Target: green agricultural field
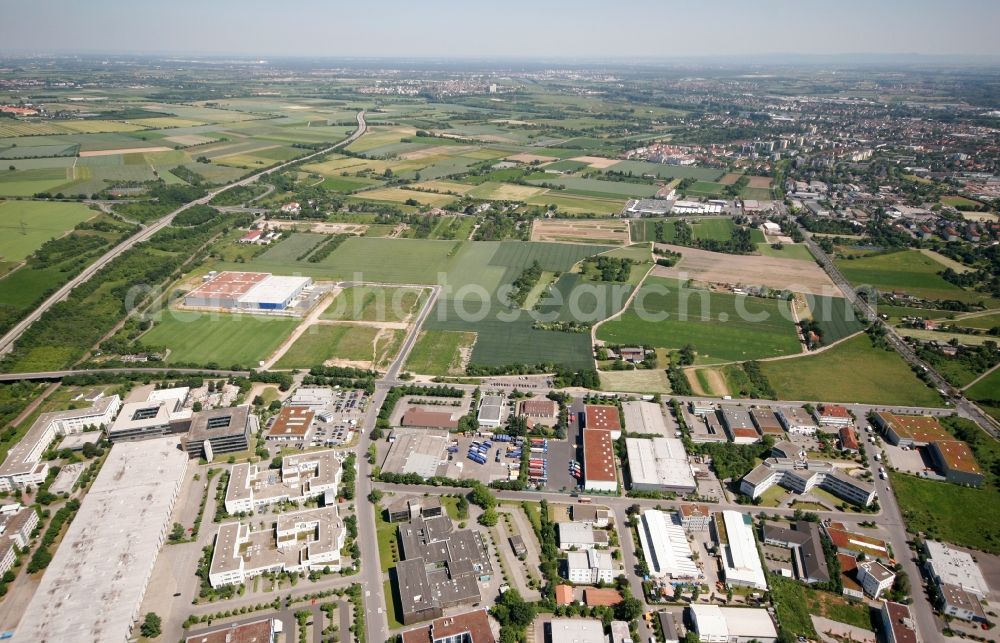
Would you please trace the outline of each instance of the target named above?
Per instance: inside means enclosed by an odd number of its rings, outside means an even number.
[[[984,301],[990,302],[990,297],[984,294],[968,291],[946,281],[937,274],[946,267],[916,249],[899,251],[872,255],[852,260],[838,260],[837,266],[848,280],[855,286],[871,285],[883,292],[900,290],[919,297],[935,300],[943,300],[952,299],[970,303]]]
[[[419,289],[366,286],[354,286],[345,290],[336,297],[322,314],[321,318],[330,320],[357,321],[403,322],[415,317],[419,312],[421,304],[426,298]]]
[[[988,413],[993,417],[1000,421],[1000,368],[991,372],[978,382],[966,390],[966,396],[970,399],[976,402]]]
[[[746,187],[740,192],[740,199],[757,200],[763,201],[772,199],[772,194],[770,188],[762,188]]]
[[[237,364],[247,367],[254,367],[273,353],[300,321],[296,319],[238,314],[208,314],[168,310],[140,340],[145,346],[166,348],[169,352],[166,360],[168,364],[189,363],[203,365],[214,363],[226,368]]]
[[[692,234],[695,239],[723,241],[727,241],[731,239],[732,233],[736,226],[730,218],[714,218],[701,220],[692,224]],[[667,224],[665,226],[665,233],[667,227],[673,227]]]
[[[325,178],[320,185],[325,189],[332,191],[346,194],[351,193],[357,190],[379,184],[378,180],[361,177],[347,177],[337,176]]]
[[[988,330],[996,327],[1000,327],[1000,311],[988,314],[965,317],[955,319],[952,323],[958,326],[969,328],[974,328]]]
[[[815,261],[813,256],[808,247],[802,244],[783,244],[780,250],[773,248],[771,244],[765,242],[763,243],[757,243],[758,252],[762,255],[771,257],[793,259],[798,259],[806,261]]]
[[[476,340],[476,333],[439,330],[426,330],[421,332],[408,358],[405,367],[410,372],[427,375],[459,375],[463,373],[462,364],[462,351],[467,350],[473,346]]]
[[[293,232],[269,248],[256,259],[256,261],[269,264],[288,263],[294,263],[299,258],[309,253],[330,236],[314,233],[297,233]]]
[[[685,195],[694,196],[704,198],[720,198],[727,187],[719,183],[708,181],[697,181],[692,185],[684,190]]]
[[[632,198],[645,198],[654,196],[659,188],[655,185],[639,183],[620,182],[586,178],[552,176],[544,179],[528,181],[534,185],[547,184],[564,186],[565,190],[560,193],[613,198],[625,197]]]
[[[594,363],[591,354],[590,339],[588,333],[572,333],[538,330],[532,328],[533,319],[528,311],[502,309],[496,304],[485,307],[480,300],[439,300],[424,326],[429,330],[446,330],[478,333],[470,364],[488,366],[552,363],[575,369],[593,369]]]
[[[990,487],[978,489],[941,482],[922,479],[902,473],[891,472],[890,476],[898,503],[909,532],[925,532],[927,537],[996,554],[1000,553],[1000,531],[997,524],[996,517],[1000,511],[1000,492]]]
[[[340,360],[354,362],[370,362],[375,369],[385,367],[396,354],[404,337],[404,330],[386,330],[375,327],[347,324],[316,324],[311,326],[301,335],[275,364],[276,369],[301,369],[310,368],[330,360]]]
[[[683,287],[680,282],[671,279],[649,278],[644,284],[630,307],[621,317],[601,325],[597,332],[598,339],[618,344],[641,344],[674,349],[690,344],[697,350],[699,361],[738,361],[798,353],[800,349],[787,301],[742,297],[726,293],[715,293]]]
[[[0,236],[0,261],[21,261],[30,255],[49,239],[61,236],[81,222],[97,216],[97,212],[84,204],[76,203],[33,201],[1,201],[0,206],[0,228],[5,233]]]
[[[556,206],[557,210],[572,215],[615,215],[621,212],[626,203],[626,199],[609,199],[605,198],[564,195],[557,192],[548,192],[525,199],[527,204],[546,207]]]
[[[722,169],[667,165],[638,161],[621,161],[610,167],[607,171],[631,173],[635,175],[655,175],[662,179],[671,178],[683,179],[688,178],[693,178],[699,181],[717,181],[725,173]]]
[[[809,302],[813,320],[817,323],[821,331],[824,344],[831,344],[843,338],[863,330],[865,326],[857,317],[853,308],[846,299],[839,297],[831,297],[810,295],[806,297]]]
[[[932,407],[941,406],[942,402],[937,393],[919,380],[897,353],[873,347],[867,335],[860,335],[818,354],[784,360],[760,362],[760,367],[781,400],[814,400],[869,404],[891,404]]]
[[[583,162],[570,160],[569,159],[552,162],[545,165],[544,166],[545,171],[574,172],[588,167],[588,164]]]

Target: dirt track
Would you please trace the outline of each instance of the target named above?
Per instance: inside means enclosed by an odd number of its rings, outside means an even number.
[[[658,247],[682,254],[682,259],[673,267],[656,266],[653,271],[654,276],[727,284],[758,285],[819,295],[844,296],[841,291],[815,262],[793,259],[778,258],[756,255],[731,255],[665,244],[657,244]]]

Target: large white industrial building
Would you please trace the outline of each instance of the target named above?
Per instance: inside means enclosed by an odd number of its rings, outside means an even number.
[[[676,580],[689,580],[701,578],[703,574],[695,562],[684,528],[663,511],[655,510],[648,510],[643,512],[637,529],[650,577],[659,578],[667,577]]]
[[[717,540],[720,546],[720,552],[723,565],[723,574],[726,584],[732,586],[746,586],[763,590],[767,589],[766,579],[755,540],[752,516],[735,511],[727,510],[715,514],[715,522],[714,527]]]
[[[689,493],[695,491],[696,483],[692,470],[687,460],[687,455],[681,439],[663,437],[650,439],[626,438],[627,459],[631,480],[631,489],[645,491],[670,491],[680,493]]]
[[[210,308],[264,312],[278,312],[286,310],[312,283],[312,279],[308,277],[292,276],[276,276],[269,273],[239,272],[226,272],[209,275],[206,281],[185,295],[184,304],[191,307]]]
[[[752,641],[759,643],[774,643],[778,636],[774,621],[767,610],[758,608],[721,607],[717,605],[705,605],[693,604],[688,608],[692,625],[702,643],[748,643]]]
[[[140,442],[115,444],[67,530],[14,634],[15,643],[35,643],[39,641],[97,641],[124,642],[130,640],[133,626],[139,619],[141,604],[160,548],[170,527],[171,512],[180,489],[189,460],[176,439],[165,438]]]

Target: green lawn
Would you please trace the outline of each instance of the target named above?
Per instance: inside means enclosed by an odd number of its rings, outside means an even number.
[[[265,360],[293,330],[298,323],[298,319],[240,314],[211,314],[184,312],[170,310],[163,314],[162,319],[154,324],[153,328],[140,338],[143,345],[169,348],[167,360],[169,364],[190,363],[203,365],[214,363],[224,367],[237,364],[247,367],[255,367],[259,361]]]
[[[380,564],[382,572],[386,572],[396,564],[398,548],[397,537],[397,530],[396,525],[388,522],[385,518],[385,513],[382,506],[376,505],[376,521],[378,545]]]
[[[944,266],[930,257],[916,250],[905,250],[871,255],[851,260],[838,260],[837,265],[846,278],[855,286],[872,286],[883,292],[890,292],[900,290],[918,297],[935,300],[953,299],[965,302],[990,301],[990,297],[984,294],[965,290],[944,280],[937,273],[944,270]]]
[[[423,330],[420,334],[409,356],[405,366],[406,370],[419,374],[434,375],[454,375],[462,373],[461,364],[461,349],[471,347],[476,340],[476,333],[439,330]]]
[[[49,239],[61,236],[81,222],[97,216],[98,212],[81,203],[46,202],[42,201],[0,201],[0,224],[5,234],[0,235],[0,261],[18,261],[24,259],[30,255]]]
[[[816,638],[817,634],[812,624],[808,607],[802,586],[792,580],[775,575],[769,575],[768,584],[770,589],[771,599],[775,606],[778,620],[783,630],[795,636],[802,636],[810,638]]]
[[[979,489],[964,487],[944,482],[926,480],[893,471],[890,476],[898,502],[908,529],[912,532],[924,532],[928,538],[936,539],[997,554],[1000,550],[1000,527],[996,520],[1000,507],[1000,492],[990,487]]]
[[[396,353],[404,335],[403,330],[384,330],[376,345],[376,339],[380,333],[380,329],[372,326],[364,326],[348,324],[318,324],[310,327],[300,336],[277,362],[274,367],[280,369],[308,368],[321,364],[330,359],[365,362],[372,362],[376,368],[386,365]]]
[[[401,322],[413,317],[417,314],[425,297],[421,297],[421,290],[412,288],[377,287],[373,286],[357,286],[346,289],[338,295],[322,314],[321,319],[357,321]]]
[[[694,346],[700,358],[718,361],[737,361],[798,353],[799,345],[786,301],[747,297],[689,289],[672,279],[651,278],[646,281],[630,307],[622,316],[599,326],[597,338],[616,344],[640,344],[677,349],[689,344]]]
[[[860,335],[818,354],[791,359],[759,363],[760,367],[781,400],[814,400],[876,404],[892,404],[935,407],[941,406],[941,399],[935,391],[923,384],[897,353],[873,347],[868,335]]]
[[[871,611],[866,604],[860,601],[852,601],[843,596],[811,588],[802,588],[805,598],[809,613],[842,623],[868,630],[874,630]]]
[[[386,610],[389,629],[397,629],[403,627],[402,620],[402,614],[399,607],[398,592],[396,588],[398,587],[398,581],[394,582],[390,580],[386,580],[383,584],[383,589],[386,600]],[[395,577],[394,573],[390,576]]]

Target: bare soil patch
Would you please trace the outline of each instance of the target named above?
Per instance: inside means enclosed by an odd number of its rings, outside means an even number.
[[[756,255],[731,255],[666,244],[656,244],[661,248],[681,253],[682,258],[674,267],[655,266],[652,275],[683,280],[689,279],[714,284],[745,285],[760,285],[799,292],[840,297],[844,295],[820,267],[813,262]]]
[[[605,169],[614,165],[621,161],[617,159],[609,159],[601,157],[589,156],[574,157],[571,160],[588,164],[590,167],[598,169]]]
[[[762,188],[766,189],[771,187],[772,181],[771,177],[750,176],[752,177],[748,177],[749,181],[748,186],[750,188]]]
[[[141,153],[172,151],[173,148],[161,146],[154,147],[132,148],[124,148],[104,150],[83,151],[79,153],[79,157],[84,158],[122,154]]]
[[[736,182],[742,175],[738,173],[727,173],[717,182],[723,185],[731,185],[736,183]]]
[[[367,224],[315,222],[278,221],[272,220],[267,223],[271,227],[293,230],[303,232],[307,231],[310,232],[324,234],[345,234],[362,235],[369,229]]]
[[[591,242],[606,241],[617,244],[629,244],[629,234],[628,223],[620,220],[544,220],[536,219],[533,224],[531,237],[531,241],[578,241]]]

